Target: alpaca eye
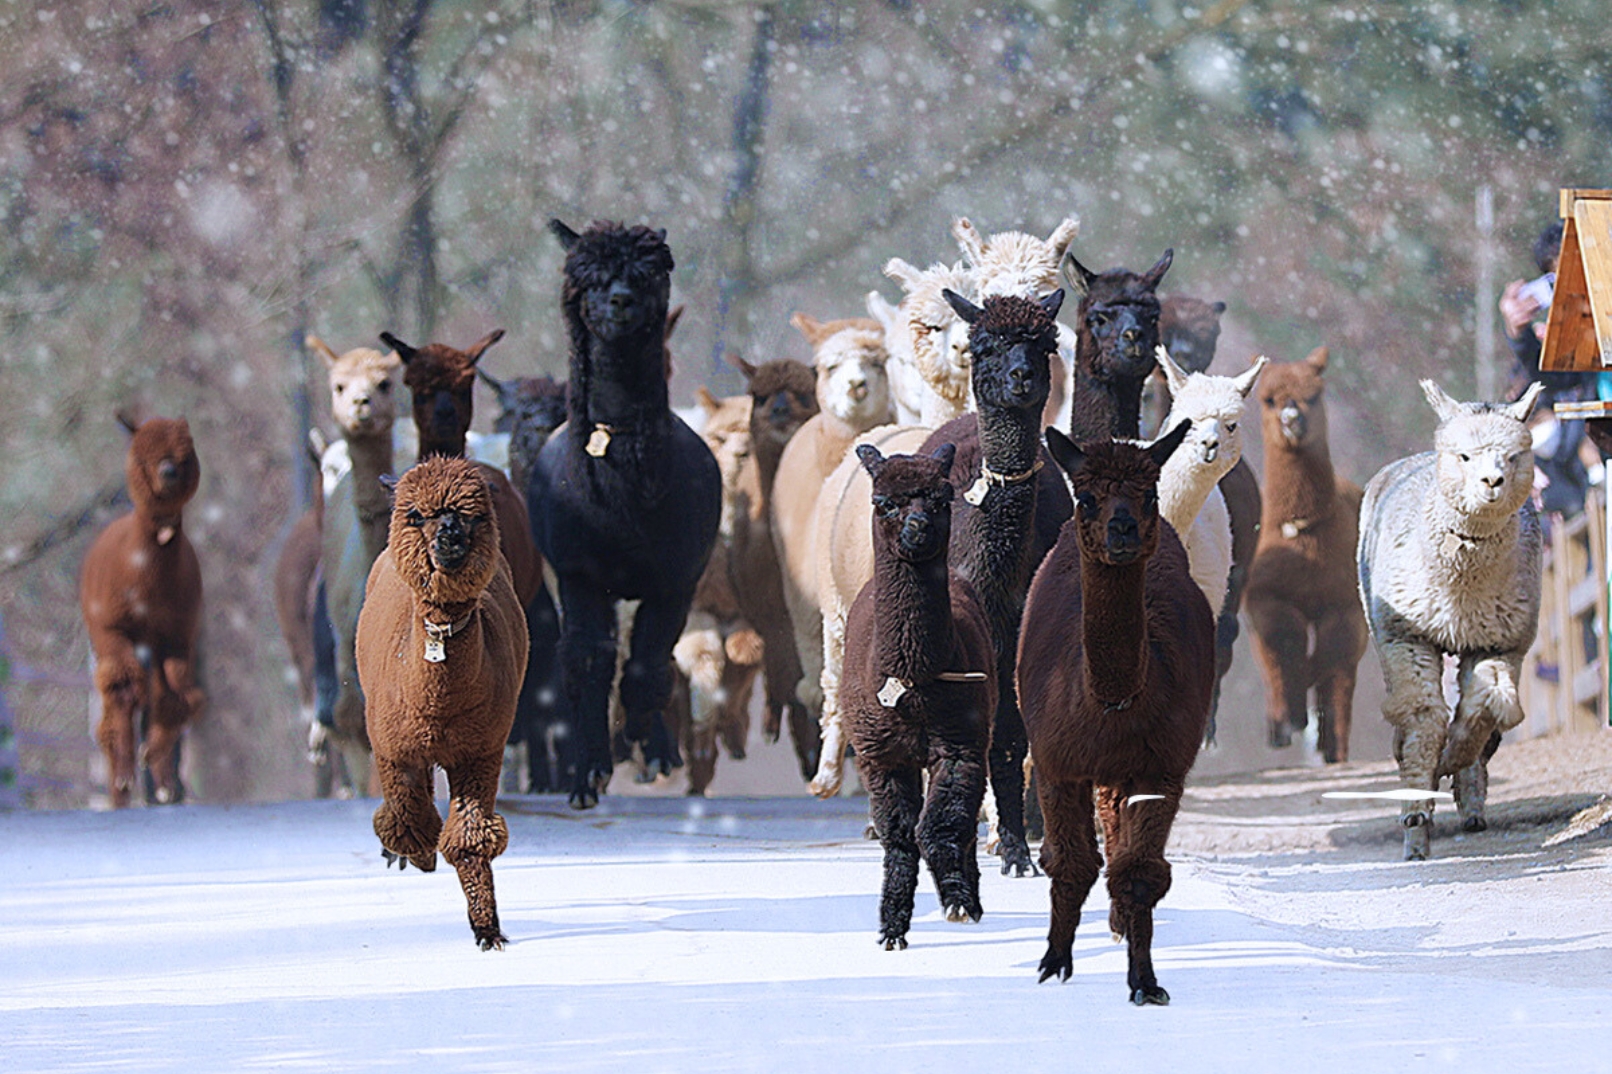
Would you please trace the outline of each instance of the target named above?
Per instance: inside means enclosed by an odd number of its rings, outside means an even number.
[[[391,389],[391,383],[388,381],[383,381],[376,384],[376,389],[379,393],[384,395],[389,393]]]
[[[1470,461],[1470,455],[1461,452],[1458,456],[1461,462],[1465,463]]]
[[[406,520],[407,524],[413,527],[418,527],[422,526],[425,520],[423,515],[419,511],[411,508],[406,515]]]
[[[1078,509],[1083,513],[1087,515],[1094,514],[1097,510],[1097,502],[1095,497],[1088,493],[1082,493],[1076,496]]]
[[[1227,432],[1235,432],[1238,427],[1238,422],[1231,422],[1227,424]]]

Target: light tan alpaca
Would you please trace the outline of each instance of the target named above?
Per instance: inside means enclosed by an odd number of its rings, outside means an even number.
[[[890,258],[882,271],[902,286],[905,295],[898,306],[892,306],[874,291],[866,297],[868,312],[883,325],[890,358],[888,366],[893,406],[898,423],[936,428],[964,412],[969,406],[969,358],[967,346],[967,326],[944,300],[942,292],[947,289],[966,296],[974,293],[974,278],[959,262],[949,266],[937,263],[922,271],[900,258]]]
[[[819,490],[859,434],[891,420],[887,372],[888,353],[879,323],[863,318],[822,322],[798,312],[790,320],[812,346],[820,412],[808,420],[788,442],[781,457],[771,500],[773,537],[783,573],[785,596],[794,628],[803,672],[800,698],[814,717],[822,710],[819,691],[822,627],[815,514]]]

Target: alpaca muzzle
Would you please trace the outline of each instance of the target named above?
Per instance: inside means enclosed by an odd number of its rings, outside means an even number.
[[[1281,409],[1278,415],[1281,432],[1285,440],[1291,445],[1296,445],[1302,442],[1307,432],[1307,420],[1304,414],[1294,404],[1289,404]]]
[[[1124,564],[1135,560],[1140,553],[1142,544],[1140,528],[1137,520],[1127,512],[1117,512],[1107,523],[1105,547],[1109,557],[1115,564]]]
[[[453,571],[463,564],[470,552],[470,531],[455,514],[447,514],[440,518],[435,532],[432,537],[431,548],[432,560],[444,571]]]

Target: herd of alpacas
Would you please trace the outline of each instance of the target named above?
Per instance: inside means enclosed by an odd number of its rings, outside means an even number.
[[[1169,1002],[1151,967],[1152,911],[1171,886],[1165,845],[1199,747],[1213,739],[1218,692],[1244,610],[1267,688],[1269,744],[1282,747],[1313,718],[1326,762],[1347,760],[1355,670],[1369,637],[1380,655],[1402,782],[1404,857],[1426,859],[1440,780],[1450,777],[1463,828],[1483,830],[1488,759],[1521,718],[1516,680],[1538,620],[1541,542],[1527,424],[1538,386],[1512,404],[1458,402],[1422,382],[1438,421],[1433,450],[1387,465],[1364,490],[1334,472],[1327,447],[1324,347],[1285,365],[1258,357],[1234,377],[1209,374],[1225,304],[1157,294],[1173,252],[1144,270],[1089,271],[1070,252],[1078,221],[1067,218],[1046,239],[954,222],[961,259],[920,269],[896,257],[884,269],[904,292],[898,304],[870,292],[864,317],[793,316],[813,361],[731,359],[749,390],[726,399],[700,389],[701,434],[670,407],[673,257],[663,231],[599,221],[582,232],[550,222],[566,254],[560,300],[569,340],[569,378],[497,378],[479,366],[501,329],[462,349],[378,333],[387,350],[306,343],[325,363],[338,441],[318,443],[324,493],[286,541],[275,592],[325,783],[383,798],[373,824],[387,862],[432,871],[439,852],[458,872],[477,944],[502,947],[491,865],[509,839],[496,805],[507,748],[525,747],[524,786],[591,808],[624,759],[647,781],[688,764],[690,794],[706,791],[720,749],[742,758],[758,677],[766,738],[788,735],[813,793],[837,794],[851,749],[884,857],[880,943],[904,949],[922,861],[952,922],[980,919],[979,815],[1005,875],[1051,878],[1051,924],[1040,976],[1067,978],[1080,909],[1106,863],[1111,930],[1129,944],[1128,994],[1137,1005]],[[142,775],[146,802],[179,802],[178,742],[205,704],[193,672],[202,598],[200,565],[182,523],[201,471],[185,421],[120,417],[131,432],[125,472],[134,509],[101,532],[82,565],[82,611],[93,646],[112,805],[127,806]],[[477,377],[497,393],[499,437],[470,433]],[[1260,414],[1264,475],[1242,460],[1244,408]],[[1446,655],[1458,663],[1459,699],[1451,712],[1440,683]],[[438,768],[450,791],[445,821],[433,797]],[[400,377],[412,412],[399,421]]]

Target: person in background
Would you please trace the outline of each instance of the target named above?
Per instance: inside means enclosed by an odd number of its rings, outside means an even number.
[[[1556,403],[1596,398],[1597,373],[1546,372],[1539,369],[1545,322],[1553,292],[1563,227],[1559,219],[1545,228],[1535,240],[1532,253],[1541,275],[1532,281],[1516,280],[1507,284],[1498,303],[1506,336],[1515,358],[1510,396],[1514,401],[1534,380],[1544,384],[1539,413]],[[1541,496],[1543,509],[1571,516],[1582,511],[1589,477],[1579,452],[1585,433],[1583,420],[1555,420],[1553,427],[1542,437],[1536,436],[1535,452],[1536,466],[1548,481]]]

